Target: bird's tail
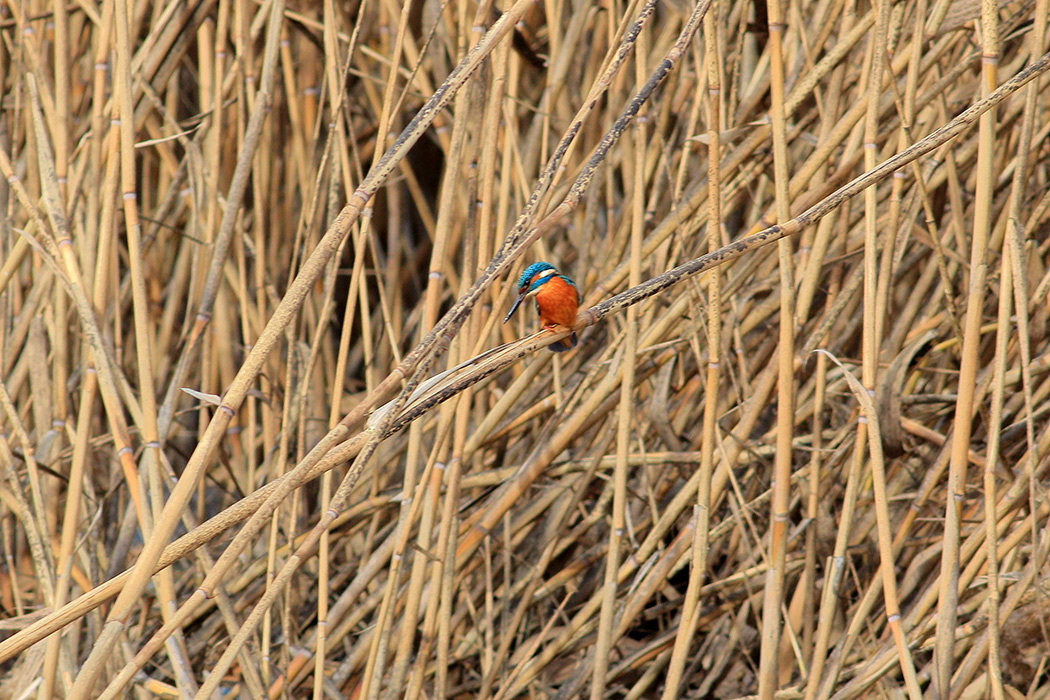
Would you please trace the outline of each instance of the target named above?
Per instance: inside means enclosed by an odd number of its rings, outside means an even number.
[[[575,332],[557,342],[547,346],[550,351],[555,352],[564,352],[576,347],[578,340],[577,335]]]

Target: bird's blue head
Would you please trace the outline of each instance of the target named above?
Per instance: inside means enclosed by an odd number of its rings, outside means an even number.
[[[556,268],[549,263],[541,261],[530,265],[522,272],[518,282],[518,295],[510,310],[504,320],[504,324],[508,321],[522,302],[537,291],[548,279],[558,274]]]
[[[528,266],[522,273],[519,279],[518,288],[520,292],[526,293],[543,284],[552,274],[556,274],[556,268],[548,262],[540,261]],[[533,278],[540,273],[551,270],[550,275],[546,275],[532,283]]]

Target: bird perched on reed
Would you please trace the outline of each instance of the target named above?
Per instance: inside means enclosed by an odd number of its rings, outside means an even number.
[[[572,328],[575,324],[578,308],[581,301],[579,290],[573,280],[561,273],[550,263],[540,261],[529,265],[522,273],[518,282],[518,296],[504,320],[504,324],[509,320],[522,302],[529,297],[534,297],[541,324],[544,329],[553,329],[556,325]],[[576,332],[556,343],[549,345],[548,349],[554,352],[564,352],[578,345]]]

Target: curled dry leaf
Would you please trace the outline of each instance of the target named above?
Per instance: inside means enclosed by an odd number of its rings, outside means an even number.
[[[931,329],[905,347],[890,364],[878,383],[876,390],[876,407],[880,420],[883,449],[888,458],[898,457],[906,453],[903,442],[904,432],[901,426],[901,410],[903,386],[908,369],[915,357],[937,334]]]

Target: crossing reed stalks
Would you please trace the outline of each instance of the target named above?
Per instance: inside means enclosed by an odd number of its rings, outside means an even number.
[[[1048,0],[972,0],[563,3],[229,0],[50,3],[34,0],[0,4],[0,618],[0,698],[240,697],[385,698],[677,698],[1050,697],[1050,498],[1050,133]],[[541,329],[532,307],[502,325],[521,269],[545,259],[576,280],[583,297],[575,328]],[[581,340],[571,353],[545,352],[573,329]]]

